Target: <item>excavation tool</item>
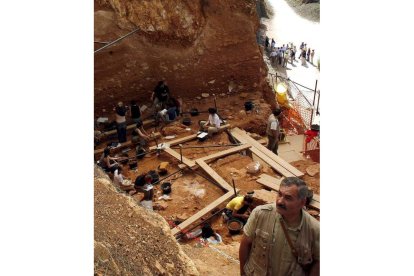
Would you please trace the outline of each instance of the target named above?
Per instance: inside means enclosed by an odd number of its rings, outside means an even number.
[[[236,191],[234,179],[232,177],[232,182],[235,196],[237,196],[237,192]]]

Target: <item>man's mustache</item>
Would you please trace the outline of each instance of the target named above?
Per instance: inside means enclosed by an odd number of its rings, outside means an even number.
[[[281,208],[285,210],[286,210],[286,206],[283,204],[277,204],[277,207]]]

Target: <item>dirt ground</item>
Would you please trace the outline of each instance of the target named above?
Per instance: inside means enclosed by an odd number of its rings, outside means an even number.
[[[203,177],[208,175],[200,169],[193,171],[186,169],[166,179],[172,185],[171,200],[160,199],[162,192],[159,184],[154,186],[154,206],[161,206],[156,212],[162,216],[169,224],[171,228],[177,223],[181,222],[193,215],[226,192]],[[222,243],[214,246],[217,250],[211,248],[200,242],[199,238],[188,240],[184,238],[179,239],[183,249],[194,262],[201,275],[238,275],[238,247],[242,234],[231,235],[220,214],[209,218],[213,213],[225,207],[225,202],[211,212],[202,217],[201,221],[208,220],[212,227],[223,239]],[[231,126],[240,126],[246,129],[250,129],[259,134],[263,134],[266,119],[270,112],[270,108],[267,104],[260,101],[259,95],[253,93],[247,96],[240,93],[235,93],[222,97],[218,97],[216,102],[220,115],[225,118]],[[262,185],[255,181],[262,172],[277,178],[282,177],[267,165],[262,166],[261,171],[254,175],[247,174],[246,166],[254,160],[249,156],[236,153],[216,160],[208,164],[230,185],[234,181],[236,188],[240,189],[240,194],[245,194],[250,191],[263,189]],[[207,147],[211,145],[227,145],[231,143],[227,134],[223,132],[204,142],[193,140],[183,143],[183,147],[196,146],[203,146],[199,148],[183,149],[183,155],[191,160],[202,157],[227,149],[229,147]],[[179,171],[179,160],[162,151],[158,157],[155,153],[138,161],[138,169],[132,170],[125,166],[124,175],[134,181],[139,174],[152,170],[156,170],[159,163],[165,161],[169,162],[168,174]],[[162,129],[153,127],[146,127],[147,131],[161,131],[162,134],[175,136],[174,140],[198,132],[198,120],[207,119],[208,113],[203,113],[197,116],[191,117],[192,123],[190,130],[186,130],[187,126],[182,125],[179,121],[166,126]],[[305,174],[304,179],[317,195],[319,193],[319,173],[312,177],[306,174],[306,168],[316,163],[310,160],[301,160],[290,163]],[[195,107],[202,111],[214,105],[214,97],[200,100],[187,100],[184,104],[185,111]],[[251,100],[258,104],[259,108],[248,114],[244,110],[244,104],[245,100]],[[140,193],[131,196],[139,202],[144,195]],[[135,155],[135,151],[132,147],[128,154],[131,158]],[[167,142],[170,140],[160,138],[157,142]],[[156,145],[154,140],[149,146]],[[105,143],[97,148],[105,147]]]

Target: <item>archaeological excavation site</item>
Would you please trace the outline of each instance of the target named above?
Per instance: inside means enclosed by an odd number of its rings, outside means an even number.
[[[266,40],[268,27],[261,19],[277,15],[267,1],[243,0],[94,0],[94,268],[95,275],[240,275],[239,249],[247,217],[257,206],[275,203],[283,178],[298,177],[307,184],[309,190],[303,210],[319,221],[320,217],[319,128],[319,90],[288,76],[288,67],[272,65]],[[229,203],[238,198],[249,198],[249,204],[242,207],[245,217]],[[288,45],[290,41],[276,41],[276,46]]]

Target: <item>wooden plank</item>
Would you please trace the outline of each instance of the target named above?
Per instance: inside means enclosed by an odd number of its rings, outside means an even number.
[[[169,142],[164,143],[166,147],[174,146],[175,145],[189,141],[197,138],[197,134],[194,134],[187,136],[174,140],[173,140]],[[157,147],[158,146],[153,146],[148,149],[152,150],[155,150]]]
[[[188,136],[187,136],[174,140],[164,143],[167,146],[165,147],[169,147],[180,144],[180,143],[184,143],[186,142],[197,138],[197,134],[193,134]],[[227,125],[220,126],[219,130],[223,130],[231,126],[229,124],[225,124]],[[153,150],[157,148],[157,146],[153,146],[148,149]]]
[[[279,164],[269,157],[261,152],[260,150],[255,147],[252,147],[248,149],[253,153],[260,159],[262,160],[275,170],[281,174],[286,177],[291,177],[296,176],[291,173],[291,172],[287,170]]]
[[[282,182],[282,179],[278,179],[266,174],[261,174],[257,180],[256,181],[261,184],[273,190],[278,191],[279,191],[281,180]],[[312,201],[310,202],[309,206],[314,208],[320,210],[320,196],[314,193]]]
[[[213,159],[215,159],[241,151],[251,147],[251,145],[247,144],[244,145],[236,146],[232,148],[222,151],[197,159],[196,161],[199,160],[206,162],[206,163],[209,162],[213,161]]]
[[[280,186],[280,184],[283,178],[279,179],[278,179],[266,174],[261,174],[257,180],[256,181],[261,184],[273,190],[278,191]]]
[[[181,155],[177,152],[174,150],[170,148],[165,148],[164,151],[166,152],[177,159],[177,160],[181,161]],[[191,168],[195,166],[196,164],[195,162],[183,156],[182,159],[184,164]]]
[[[258,149],[264,154],[269,157],[276,162],[281,166],[290,172],[293,176],[302,177],[304,176],[304,173],[303,173],[293,166],[281,158],[265,147],[251,137],[244,131],[236,127],[232,131],[232,135],[241,142],[245,143],[249,143],[254,147]]]
[[[296,168],[268,149],[264,146],[259,143],[251,137],[244,131],[238,128],[234,128],[235,132],[240,134],[244,136],[246,141],[248,142],[253,146],[257,148],[265,154],[271,158],[293,174],[298,177],[302,177],[305,175],[301,171]]]
[[[222,196],[214,201],[194,215],[189,218],[171,230],[172,234],[175,235],[179,233],[186,228],[198,220],[203,216],[207,214],[213,210],[215,208],[232,197],[233,195],[234,197],[234,192],[228,192]]]
[[[184,137],[168,142],[169,145],[172,146],[182,143],[192,140],[197,138],[197,134],[194,134]]]
[[[116,151],[114,150],[119,150],[123,148],[127,147],[131,145],[131,141],[126,141],[128,142],[121,143],[121,145],[115,148],[111,148],[111,152],[112,150]],[[102,154],[104,151],[106,147],[100,149],[98,149],[94,151],[94,155],[98,154]]]
[[[230,124],[224,124],[226,125],[221,125],[218,129],[219,132],[226,129],[230,127]],[[210,126],[205,127],[207,128]],[[207,129],[204,130],[207,131]]]
[[[113,130],[112,130],[102,133],[107,136],[116,134],[117,132],[117,130],[115,129]],[[154,119],[148,119],[143,121],[143,126],[145,126],[149,124],[154,122]],[[127,126],[127,130],[130,130],[136,127],[136,123],[132,123],[134,124],[131,124]]]
[[[278,172],[287,177],[290,176],[296,176],[291,173],[291,172],[287,170],[282,166],[277,163],[272,159],[260,151],[257,147],[253,146],[249,149],[249,150],[266,163]],[[235,138],[241,142],[246,144],[250,144],[249,142],[244,136],[237,132],[233,132],[233,128],[232,133],[232,134]]]
[[[122,144],[118,147],[112,149],[119,149],[127,147],[132,145],[132,141],[126,141],[128,142],[120,143]],[[98,149],[94,151],[95,156],[97,154],[102,154],[104,150],[107,147],[103,147],[105,148]],[[157,138],[161,136],[162,135],[158,132],[154,133],[154,136],[151,136],[151,139],[149,140],[154,140],[152,139]]]
[[[200,160],[196,160],[196,163],[206,172],[224,189],[227,191],[230,191],[234,188],[231,186],[207,164],[204,161]]]

